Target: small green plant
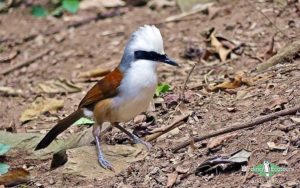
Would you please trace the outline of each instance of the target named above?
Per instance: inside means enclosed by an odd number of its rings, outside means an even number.
[[[169,91],[170,91],[171,86],[168,84],[161,83],[163,84],[158,84],[158,85],[155,92],[155,96],[157,97],[164,93],[168,92]]]
[[[76,13],[79,7],[79,1],[77,0],[62,0],[62,7],[66,10],[71,13]]]
[[[31,12],[32,15],[36,17],[44,17],[50,15],[54,16],[58,16],[60,15],[65,11],[72,13],[76,13],[78,11],[79,7],[79,0],[60,0],[59,3],[60,4],[57,4],[55,9],[51,11],[50,11],[46,8],[40,5],[36,5],[32,7]]]
[[[39,5],[35,6],[33,6],[31,10],[31,14],[37,17],[44,17],[48,15],[48,13],[47,9],[46,9],[43,7]]]
[[[4,155],[5,154],[10,150],[10,146],[5,144],[1,144],[0,142],[0,156]],[[9,168],[11,167],[9,165],[4,163],[0,163],[0,175],[3,174],[7,173]]]
[[[81,118],[74,123],[74,125],[93,125],[95,122],[93,120],[83,117]]]

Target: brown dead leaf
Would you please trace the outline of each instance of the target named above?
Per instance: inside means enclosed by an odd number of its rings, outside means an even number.
[[[242,85],[247,85],[249,86],[253,84],[253,82],[251,78],[247,77],[245,72],[241,71],[239,73],[238,71],[233,79],[232,78],[228,81],[225,81],[222,83],[212,87],[208,87],[207,90],[211,92],[214,91],[228,89],[234,89],[240,87]]]
[[[83,78],[87,79],[92,78],[101,77],[106,75],[111,72],[109,69],[97,68],[92,70],[84,72],[83,72],[78,75],[79,78]]]
[[[28,182],[30,179],[30,173],[24,169],[22,168],[14,168],[16,169],[9,170],[7,173],[0,176],[0,185],[10,186],[14,186]]]
[[[208,59],[209,56],[214,55],[218,55],[221,61],[224,62],[229,59],[230,54],[233,53],[237,55],[241,55],[241,53],[243,53],[245,45],[242,43],[234,42],[226,38],[221,36],[218,36],[217,37],[215,28],[212,28],[202,34],[206,37],[207,48],[206,51],[208,51],[203,54],[203,59]]]
[[[174,172],[167,174],[168,178],[167,181],[167,185],[166,186],[168,187],[172,187],[176,182],[176,178],[177,180],[178,175],[177,171],[174,171]]]
[[[57,78],[59,79],[49,80],[43,83],[38,84],[37,88],[35,89],[37,93],[53,93],[51,94],[60,93],[72,93],[79,92],[81,91],[81,87],[78,86],[63,78]]]
[[[221,145],[231,139],[232,139],[238,135],[237,133],[232,133],[234,134],[229,134],[222,136],[221,136],[211,139],[210,140],[207,145],[208,149],[213,149]]]
[[[44,98],[39,97],[24,111],[21,115],[20,121],[23,123],[37,118],[40,115],[46,112],[51,111],[55,111],[63,107],[64,102],[63,100],[59,100],[52,98],[48,98],[42,99]]]
[[[232,50],[230,49],[225,48],[221,42],[219,41],[215,35],[215,31],[214,30],[210,36],[210,39],[212,48],[211,50],[217,53],[219,56],[222,62],[225,62],[228,56]]]

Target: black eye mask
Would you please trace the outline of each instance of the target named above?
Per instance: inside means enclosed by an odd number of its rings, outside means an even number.
[[[154,61],[161,62],[175,66],[180,66],[177,63],[172,60],[165,54],[162,55],[162,54],[157,53],[153,51],[135,51],[134,53],[135,59],[148,60]]]

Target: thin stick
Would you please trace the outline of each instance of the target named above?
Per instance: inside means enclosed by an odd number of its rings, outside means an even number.
[[[189,80],[191,75],[195,68],[197,63],[194,63],[194,64],[188,74],[184,83],[181,95],[180,94],[180,98],[185,99],[185,95],[184,95],[187,85],[187,84]]]
[[[174,122],[169,125],[168,126],[161,129],[161,132],[155,132],[155,133],[150,135],[146,137],[146,141],[150,142],[150,141],[154,140],[160,136],[172,130],[177,127],[178,127],[186,122],[189,116],[189,114],[185,114],[187,115],[183,115],[174,120]]]
[[[174,15],[166,18],[164,21],[164,23],[175,22],[184,18],[188,16],[190,16],[198,13],[208,9],[208,8],[214,4],[215,3],[209,3],[205,4],[205,5],[194,10],[188,11],[190,12],[185,12],[178,15]]]
[[[248,122],[238,124],[238,125],[225,128],[215,131],[213,131],[207,134],[200,136],[192,138],[195,141],[193,142],[198,142],[206,139],[218,136],[224,134],[239,130],[256,126],[268,121],[270,121],[278,118],[282,116],[290,115],[294,114],[298,111],[300,110],[300,105],[297,105],[297,106],[287,109],[276,112],[263,116],[258,117]],[[191,141],[192,140],[188,140],[184,142],[180,144],[179,144],[173,148],[173,152],[176,152],[182,148],[183,148],[189,145]]]
[[[36,54],[30,58],[20,63],[14,65],[2,71],[1,72],[0,74],[5,75],[6,75],[12,72],[25,66],[27,66],[31,64],[37,60],[38,59],[49,53],[52,49],[53,48],[47,48],[49,49],[44,50],[37,54]]]
[[[180,95],[180,99],[183,100],[185,99],[185,95],[184,94],[187,86],[188,80],[189,82],[190,77],[196,66],[201,60],[202,55],[203,54],[199,55],[199,58],[197,62],[195,63],[194,64],[188,74],[185,80],[182,91]]]

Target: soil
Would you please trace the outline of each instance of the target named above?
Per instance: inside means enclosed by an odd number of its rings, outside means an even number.
[[[164,18],[181,13],[176,6],[151,11],[147,6],[137,7],[125,7],[118,9],[125,14],[109,18],[93,21],[76,28],[62,29],[59,33],[47,36],[41,35],[31,40],[20,42],[22,38],[34,33],[38,34],[69,22],[66,18],[75,20],[98,12],[94,11],[86,12],[82,11],[75,15],[66,15],[62,18],[36,18],[30,15],[28,6],[15,7],[0,15],[0,39],[7,39],[0,44],[1,54],[19,51],[16,58],[7,63],[0,63],[0,71],[50,47],[54,48],[51,52],[27,66],[1,77],[0,85],[24,90],[24,96],[0,96],[0,129],[18,132],[42,132],[51,128],[57,120],[74,111],[86,92],[59,95],[47,94],[36,94],[33,88],[40,82],[61,77],[71,80],[83,87],[83,91],[87,91],[95,82],[78,82],[77,75],[82,72],[94,69],[96,67],[112,69],[119,63],[126,42],[131,33],[140,26],[146,24],[157,24],[164,38],[165,52],[180,64],[179,68],[162,65],[158,68],[159,83],[169,83],[173,87],[170,92],[163,94],[162,98],[182,92],[182,87],[193,64],[197,62],[197,58],[187,59],[182,56],[190,46],[202,49],[206,47],[204,33],[214,26],[216,33],[230,40],[245,44],[244,54],[232,56],[224,64],[217,60],[198,63],[187,85],[189,100],[183,103],[193,113],[184,124],[179,127],[179,131],[152,142],[153,148],[145,160],[134,163],[127,169],[109,179],[100,180],[60,174],[60,169],[50,170],[51,157],[45,160],[27,160],[25,151],[16,151],[6,157],[10,165],[16,167],[30,167],[31,181],[23,186],[34,187],[166,187],[169,174],[179,171],[174,187],[300,187],[300,178],[299,125],[288,131],[279,130],[278,125],[297,124],[289,118],[297,115],[280,117],[249,129],[236,131],[237,134],[212,151],[207,146],[209,139],[195,144],[196,149],[184,148],[175,153],[170,149],[193,136],[198,136],[240,122],[250,121],[256,117],[300,104],[299,98],[300,94],[300,59],[291,59],[259,73],[254,70],[268,49],[273,36],[275,41],[275,50],[279,51],[293,41],[299,40],[300,28],[299,18],[300,14],[299,1],[288,1],[283,5],[276,1],[218,1],[214,7],[217,14],[198,13],[176,22],[164,23]],[[209,158],[233,153],[241,149],[252,152],[247,168],[263,163],[264,159],[279,166],[287,167],[293,170],[276,174],[271,178],[262,177],[251,172],[244,172],[240,169],[198,176],[194,173],[197,166]],[[37,119],[22,125],[19,120],[21,114],[38,96],[55,97],[64,100],[64,107],[57,112],[45,113]],[[246,71],[248,76],[255,80],[250,86],[244,85],[238,88],[208,92],[205,84],[220,83],[239,71]],[[155,111],[150,113],[156,117],[155,128],[169,125],[179,112],[176,109],[178,102],[167,104],[156,104]],[[105,141],[113,144],[125,136],[114,130]],[[268,146],[268,142],[289,145],[287,150],[271,150]],[[65,137],[81,129],[73,127],[61,136]],[[131,121],[124,126],[130,130],[139,125]],[[179,167],[188,169],[188,173],[178,170]]]

